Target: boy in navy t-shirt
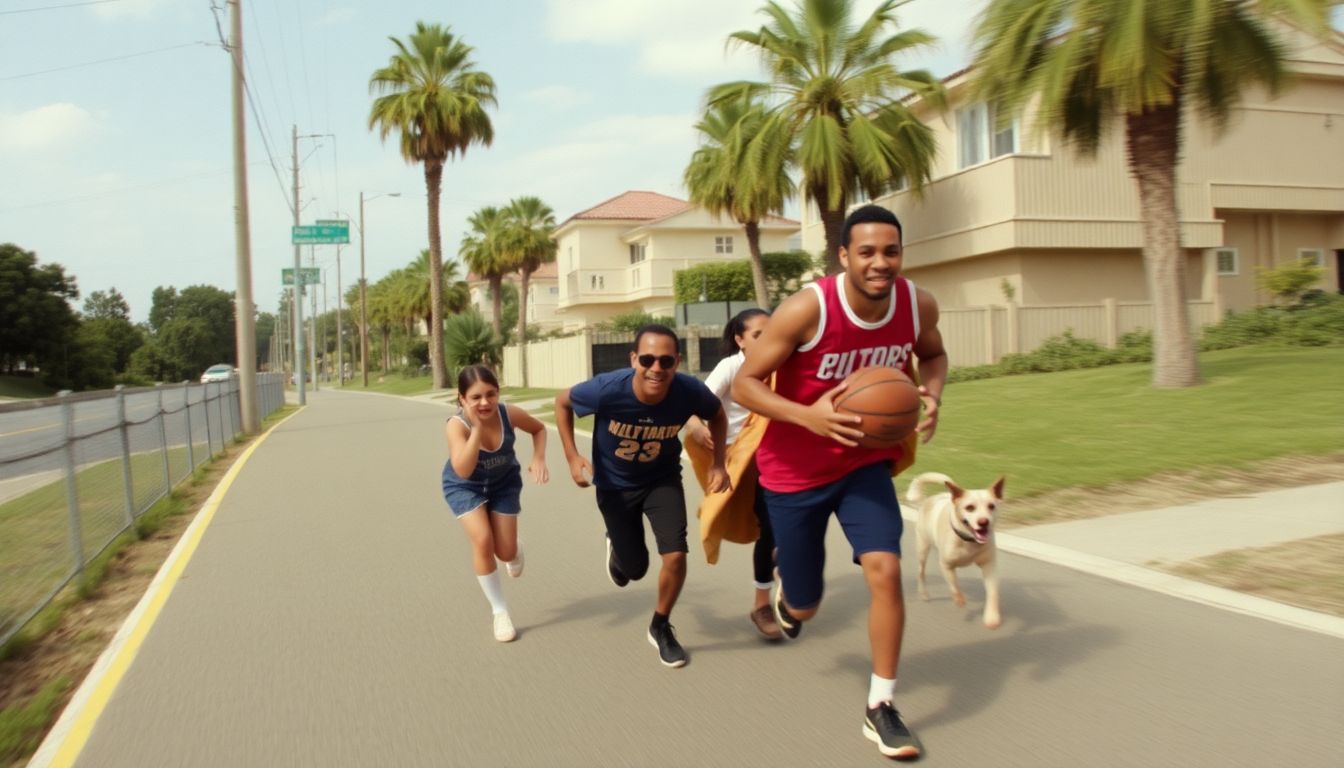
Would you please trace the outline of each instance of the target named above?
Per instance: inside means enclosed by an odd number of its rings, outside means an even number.
[[[642,517],[647,515],[662,559],[656,607],[647,637],[666,666],[681,667],[688,659],[668,620],[685,580],[687,564],[687,512],[681,478],[681,443],[677,435],[692,414],[709,423],[714,444],[714,464],[709,476],[709,492],[731,490],[723,460],[727,421],[718,398],[696,377],[675,372],[680,361],[676,333],[663,325],[646,325],[637,332],[630,368],[600,374],[556,396],[556,424],[573,479],[581,487],[589,486],[588,474],[597,490],[597,502],[606,526],[606,565],[609,578],[619,588],[646,575],[649,562]],[[573,418],[595,414],[592,463],[579,454],[574,441]]]

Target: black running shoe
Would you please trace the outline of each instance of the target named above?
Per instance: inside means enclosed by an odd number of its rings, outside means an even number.
[[[898,710],[889,702],[881,702],[877,708],[867,709],[863,727],[864,736],[876,743],[880,752],[885,756],[900,759],[914,759],[920,757],[921,749],[919,742],[902,721]]]
[[[612,543],[608,536],[605,541],[606,545],[606,551],[605,562],[607,574],[611,582],[618,587],[624,587],[629,583],[629,579],[616,564]]]
[[[650,627],[648,634],[649,643],[658,649],[661,663],[666,666],[674,668],[683,666],[687,663],[688,655],[675,637],[673,626],[669,622],[656,627]]]
[[[772,598],[772,605],[776,621],[786,638],[796,639],[801,632],[802,622],[791,615],[784,603],[782,587],[782,582],[776,577],[775,584],[775,592]]]

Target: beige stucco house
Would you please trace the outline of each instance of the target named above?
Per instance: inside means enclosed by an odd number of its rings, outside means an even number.
[[[561,319],[556,313],[559,295],[557,265],[553,262],[544,265],[530,276],[527,303],[527,321],[530,328],[534,327],[543,332],[558,329],[561,325]],[[467,278],[470,295],[470,304],[488,319],[493,311],[488,282],[474,273],[470,273]],[[521,287],[521,278],[516,272],[505,276],[502,280]]]
[[[642,311],[657,316],[673,316],[675,303],[673,273],[704,262],[747,258],[748,250],[742,227],[728,217],[718,218],[686,201],[654,192],[629,191],[572,215],[552,234],[557,242],[558,294],[556,316],[567,330],[597,324],[623,312]],[[762,252],[787,250],[798,229],[798,221],[772,216],[760,224]]]
[[[1014,125],[998,131],[991,107],[967,100],[971,71],[959,72],[946,80],[952,108],[946,115],[923,115],[937,133],[939,149],[933,179],[921,201],[904,189],[875,200],[896,212],[904,227],[906,274],[936,295],[943,307],[985,307],[1015,303],[1022,305],[1074,305],[1147,301],[1137,189],[1127,169],[1121,124],[1115,125],[1095,158],[1088,159],[1052,142],[1034,123],[1031,109]],[[1182,243],[1187,253],[1187,286],[1192,305],[1204,305],[1194,316],[1209,319],[1269,301],[1256,287],[1256,270],[1308,256],[1326,268],[1320,288],[1334,292],[1344,287],[1344,35],[1324,42],[1290,31],[1292,83],[1276,97],[1250,91],[1220,136],[1194,116],[1188,117],[1178,177]],[[824,234],[814,205],[803,209],[803,248],[816,253],[824,248]]]

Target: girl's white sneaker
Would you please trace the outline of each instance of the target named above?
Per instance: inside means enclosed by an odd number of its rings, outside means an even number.
[[[510,577],[516,578],[522,575],[524,567],[524,554],[520,546],[517,552],[516,557],[513,561],[504,562],[506,571]]]
[[[508,612],[494,613],[493,624],[494,638],[500,642],[512,642],[516,637],[516,631]]]

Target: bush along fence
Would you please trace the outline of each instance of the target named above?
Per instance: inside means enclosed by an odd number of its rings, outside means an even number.
[[[4,644],[73,581],[122,534],[134,527],[141,516],[202,464],[224,449],[242,430],[239,380],[235,377],[226,382],[184,384],[60,395],[55,398],[0,404],[0,558],[0,645]],[[263,418],[284,405],[283,374],[257,374],[257,407]]]

